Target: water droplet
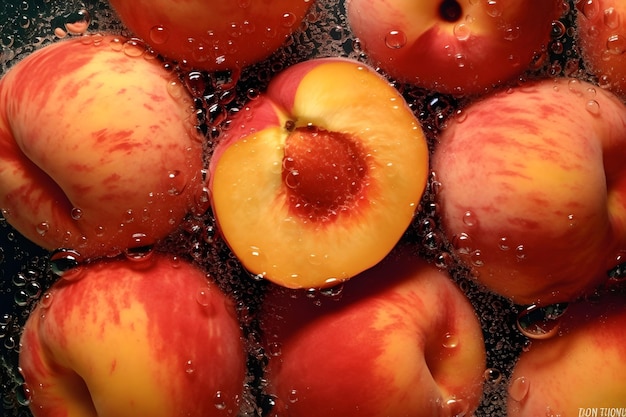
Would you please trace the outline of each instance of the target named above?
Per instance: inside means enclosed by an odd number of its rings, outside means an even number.
[[[450,349],[457,348],[459,344],[459,339],[457,335],[449,333],[444,334],[444,339],[442,345],[442,346]]]
[[[385,37],[385,42],[386,46],[392,49],[399,49],[405,46],[407,41],[407,37],[404,31],[391,30]]]
[[[151,42],[155,45],[160,45],[164,44],[168,41],[169,37],[169,32],[164,26],[158,25],[151,28],[149,32],[149,38]]]
[[[211,289],[208,287],[202,287],[197,291],[196,296],[196,300],[200,305],[204,307],[208,307],[211,303]]]
[[[194,364],[192,360],[187,360],[185,363],[185,370],[186,374],[191,375],[195,372],[195,368]]]
[[[136,39],[130,39],[123,43],[122,52],[126,55],[133,58],[140,57],[145,53],[147,49],[145,45],[142,40]]]
[[[53,301],[53,292],[47,291],[49,292],[44,293],[39,302],[40,307],[44,309],[45,309],[50,307]]]
[[[463,223],[468,226],[470,227],[474,227],[478,224],[478,220],[476,216],[473,212],[468,210],[464,213],[463,218]]]
[[[620,25],[620,15],[618,11],[613,7],[609,7],[604,10],[604,25],[613,30],[617,29]]]
[[[168,194],[172,196],[176,196],[182,194],[185,189],[187,185],[187,180],[185,176],[181,171],[177,170],[173,170],[168,172]]]
[[[523,377],[519,377],[512,381],[508,389],[508,392],[511,398],[516,401],[519,402],[523,401],[527,396],[530,388],[530,384],[526,377],[521,376]]]
[[[50,228],[50,226],[48,222],[45,221],[40,223],[36,226],[36,232],[42,237],[46,235]]]
[[[454,26],[453,31],[455,37],[460,41],[464,41],[470,38],[471,34],[471,30],[467,24],[465,23],[459,23]]]
[[[281,23],[283,27],[288,28],[292,28],[298,21],[298,17],[293,13],[289,12],[283,14],[282,17]]]
[[[541,307],[536,305],[529,306],[521,312],[519,314],[516,321],[517,327],[525,336],[534,339],[547,339],[557,334],[560,324],[560,319],[567,309],[568,304],[564,303],[559,303]]]
[[[82,259],[82,255],[77,251],[70,249],[59,249],[51,254],[49,260],[49,267],[52,273],[61,278],[68,280],[74,280],[79,279],[82,275],[82,269],[81,265]]]
[[[609,37],[606,43],[606,49],[610,55],[620,55],[626,53],[626,38],[618,34],[614,34]]]
[[[588,100],[585,107],[588,112],[594,115],[599,115],[600,113],[600,104],[595,100]]]
[[[77,220],[81,219],[83,215],[83,211],[79,208],[74,207],[73,209],[72,207],[71,213],[70,213],[73,220]]]
[[[217,391],[214,397],[214,404],[217,410],[225,410],[226,408],[226,403],[224,394],[220,391]]]

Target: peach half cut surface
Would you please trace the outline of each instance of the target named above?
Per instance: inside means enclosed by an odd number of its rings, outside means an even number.
[[[319,58],[294,65],[276,76],[270,83],[266,92],[250,102],[232,121],[213,153],[210,164],[210,184],[213,209],[223,238],[249,272],[288,288],[321,288],[336,285],[373,266],[385,257],[400,239],[411,221],[423,193],[428,175],[428,148],[421,126],[399,92],[385,79],[369,67],[356,61],[342,58]]]

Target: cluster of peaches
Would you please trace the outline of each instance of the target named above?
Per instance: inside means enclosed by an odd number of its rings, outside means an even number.
[[[558,330],[537,338],[521,355],[510,377],[507,416],[578,416],[581,409],[626,408],[625,296],[618,290],[626,243],[626,3],[615,0],[580,0],[575,5],[578,47],[592,79],[536,77],[521,81],[545,48],[569,4],[559,0],[346,0],[346,20],[365,54],[362,62],[342,57],[313,58],[294,64],[274,75],[266,89],[228,116],[213,147],[198,128],[194,91],[180,81],[183,71],[238,71],[266,59],[298,30],[315,0],[135,0],[110,0],[110,4],[136,39],[107,34],[76,36],[47,45],[18,62],[0,81],[0,209],[5,220],[36,245],[77,261],[71,270],[58,272],[59,278],[33,309],[21,337],[20,367],[33,416],[108,417],[236,416],[242,407],[247,380],[246,345],[235,301],[198,265],[163,252],[131,257],[175,233],[186,216],[214,215],[220,237],[250,275],[269,283],[258,315],[267,354],[263,390],[273,398],[272,417],[440,417],[474,415],[481,400],[487,369],[483,333],[474,308],[448,272],[424,259],[401,240],[419,212],[427,184],[431,185],[441,228],[454,256],[483,288],[523,306],[568,305],[559,315]],[[444,124],[431,148],[418,118],[397,87],[397,82],[470,100]],[[309,289],[340,289],[341,297],[319,304],[308,297]]]

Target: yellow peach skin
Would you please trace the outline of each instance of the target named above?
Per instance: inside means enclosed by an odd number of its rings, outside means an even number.
[[[58,281],[30,315],[21,338],[20,365],[30,399],[30,409],[36,417],[116,417],[227,416],[236,414],[245,376],[245,357],[241,333],[233,303],[198,268],[166,255],[155,255],[152,259],[137,263],[126,259],[103,261],[83,266],[78,278]]]
[[[624,376],[626,369],[626,350],[624,346],[626,331],[624,324],[626,317],[626,297],[622,295],[605,295],[591,302],[585,301],[573,304],[561,319],[559,334],[550,339],[533,341],[528,350],[522,354],[510,379],[508,405],[508,417],[560,416],[566,417],[623,415],[626,405],[626,383]]]
[[[199,188],[202,163],[202,143],[194,128],[195,121],[189,96],[172,74],[150,55],[122,38],[96,35],[56,42],[28,56],[12,68],[0,82],[0,207],[6,220],[30,240],[49,250],[66,247],[77,250],[85,257],[112,255],[129,247],[150,245],[174,230],[194,203],[195,194]]]
[[[535,56],[541,54],[549,42],[552,21],[558,19],[561,1],[549,0],[515,0],[503,2],[464,0],[455,1],[427,0],[347,0],[348,21],[363,49],[373,63],[398,80],[448,94],[472,94],[483,93],[494,85],[509,81],[528,70]]]
[[[570,301],[594,288],[608,278],[607,272],[616,265],[619,251],[626,247],[626,171],[623,164],[626,142],[626,108],[616,97],[597,87],[577,80],[547,79],[500,92],[468,106],[456,120],[451,120],[439,139],[433,158],[433,167],[441,187],[439,195],[443,227],[462,258],[472,268],[478,280],[492,290],[522,304]]]
[[[236,255],[251,272],[291,288],[325,287],[337,284],[376,264],[393,248],[411,222],[424,189],[428,171],[428,151],[421,127],[402,97],[390,84],[371,69],[355,61],[335,58],[306,61],[289,68],[274,79],[265,94],[240,112],[222,138],[210,161],[212,202],[221,233]]]
[[[265,301],[261,321],[270,356],[267,370],[268,392],[276,397],[275,415],[279,417],[424,417],[462,415],[473,415],[481,398],[485,368],[485,353],[479,321],[466,298],[445,273],[406,253],[400,254],[392,253],[388,258],[344,285],[336,299],[319,294],[315,301],[302,291],[273,287]]]

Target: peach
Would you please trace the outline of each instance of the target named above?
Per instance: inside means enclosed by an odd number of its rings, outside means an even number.
[[[399,240],[411,222],[424,189],[428,173],[428,150],[421,126],[399,93],[383,78],[368,67],[355,61],[338,58],[321,58],[294,65],[274,78],[265,94],[253,101],[232,120],[231,127],[222,137],[210,161],[210,185],[213,208],[222,236],[246,268],[252,273],[291,288],[302,288],[331,286],[350,278],[380,261]]]
[[[624,325],[626,318],[626,297],[622,294],[606,294],[593,301],[582,301],[571,304],[560,320],[559,333],[552,338],[533,341],[527,351],[523,352],[516,365],[509,384],[508,417],[563,416],[597,416],[622,415],[626,410],[626,382],[623,376],[626,371],[626,351],[624,347],[626,332]]]
[[[581,0],[577,5],[578,45],[587,68],[592,74],[596,76],[600,84],[623,97],[626,92],[626,45],[624,40],[626,36],[626,28],[623,23],[626,16],[626,4],[620,1],[610,0]]]
[[[551,23],[560,16],[559,0],[514,0],[505,2],[464,0],[411,1],[407,0],[347,0],[347,14],[349,24],[371,62],[385,70],[390,76],[400,81],[448,94],[481,94],[495,85],[513,80],[529,69],[534,59],[544,51],[550,39]]]
[[[66,247],[78,250],[85,257],[113,255],[130,247],[151,245],[173,231],[194,204],[194,198],[200,187],[203,147],[201,138],[195,131],[195,121],[191,99],[181,84],[152,56],[134,42],[119,37],[95,35],[56,42],[41,49],[19,62],[0,80],[0,207],[7,221],[30,240],[48,250]]]
[[[266,374],[268,394],[274,396],[276,405],[271,415],[279,417],[296,416],[301,417],[398,416],[425,417],[459,415],[473,415],[481,398],[485,368],[485,353],[481,329],[477,316],[465,296],[446,274],[415,256],[392,252],[390,256],[357,278],[315,299],[305,292],[273,286],[267,296],[260,319],[269,356]]]
[[[110,4],[127,27],[146,42],[156,51],[168,58],[179,61],[192,68],[211,71],[239,69],[263,60],[285,43],[290,34],[297,29],[311,6],[315,0],[240,0],[236,1],[206,0],[109,0]]]
[[[574,79],[545,79],[495,93],[466,107],[456,119],[451,120],[440,136],[433,155],[433,168],[441,187],[437,198],[444,230],[464,262],[472,268],[477,279],[488,288],[521,304],[547,304],[570,301],[594,289],[608,278],[607,271],[616,266],[620,250],[626,248],[626,173],[623,162],[626,142],[626,108],[615,96],[593,85]]]
[[[154,254],[150,259],[139,262],[122,259],[99,261],[80,266],[81,270],[57,281],[29,316],[22,335],[19,361],[30,403],[30,408],[35,417],[60,416],[76,417],[173,416],[228,416],[236,414],[246,372],[244,348],[241,331],[233,302],[201,270],[186,262],[168,255]]]

